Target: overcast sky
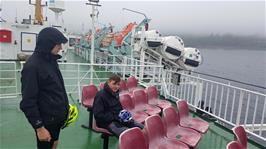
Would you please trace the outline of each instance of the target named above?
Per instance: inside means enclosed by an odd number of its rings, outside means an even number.
[[[126,11],[123,11],[122,8],[127,8],[142,12],[146,14],[151,19],[150,28],[159,30],[162,33],[166,34],[170,33],[179,34],[207,34],[216,33],[223,34],[230,33],[240,35],[254,35],[265,36],[265,0],[257,1],[214,1],[216,0],[208,1],[202,1],[198,0],[194,1],[114,1],[106,0],[99,3],[103,6],[99,8],[98,26],[110,23],[115,26],[115,30],[119,30],[129,22],[139,22],[144,18],[141,15]],[[88,0],[65,0],[64,6],[66,10],[63,14],[64,23],[68,30],[74,32],[82,32],[82,24],[84,24],[84,30],[87,31],[91,26],[91,20],[89,16],[91,12],[91,6],[84,5]],[[22,21],[23,18],[27,18],[30,13],[34,16],[34,11],[33,6],[28,6],[28,0],[1,0],[1,6],[2,8],[1,17],[8,21],[14,21],[17,15],[18,21]],[[44,8],[43,11],[48,18],[50,22],[54,22],[54,15],[48,8]]]

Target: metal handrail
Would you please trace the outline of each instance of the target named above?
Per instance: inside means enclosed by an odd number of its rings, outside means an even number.
[[[260,93],[256,91],[253,91],[239,87],[233,86],[230,82],[227,84],[203,78],[199,76],[193,76],[189,74],[182,73],[169,70],[166,70],[165,72],[168,79],[166,80],[167,88],[175,89],[172,93],[170,90],[168,96],[175,100],[183,99],[187,101],[192,108],[202,111],[215,118],[221,122],[230,126],[241,125],[245,127],[252,128],[247,130],[248,134],[265,142],[266,142],[265,136],[262,136],[262,131],[266,131],[266,123],[264,119],[266,110],[266,94]],[[168,78],[174,75],[180,75],[180,82],[171,82],[177,80],[177,78]],[[204,101],[204,105],[203,109],[199,108],[199,101]],[[212,114],[210,108],[214,109]],[[252,112],[252,116],[248,115]],[[209,107],[207,111],[206,107]]]

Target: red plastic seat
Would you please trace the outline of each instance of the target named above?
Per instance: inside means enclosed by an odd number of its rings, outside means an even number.
[[[113,134],[106,129],[102,128],[101,128],[97,126],[96,121],[93,116],[93,122],[92,129],[96,132],[108,134],[108,135],[112,135]]]
[[[185,144],[175,139],[171,139],[166,137],[166,133],[164,129],[163,123],[161,119],[158,115],[148,117],[145,121],[145,130],[147,135],[147,139],[149,143],[149,148],[152,149],[189,149],[189,147]]]
[[[82,93],[82,105],[87,108],[92,108],[95,95],[97,94],[98,90],[96,86],[92,84],[93,85],[83,86]]]
[[[152,105],[155,105],[163,109],[171,106],[171,103],[168,101],[164,100],[160,100],[158,97],[158,92],[155,86],[151,86],[146,89],[146,90],[148,98],[148,103]]]
[[[121,78],[120,83],[120,91],[128,91],[127,85],[124,79],[123,81]]]
[[[120,137],[119,138],[119,149],[149,149],[148,144],[145,139],[145,137],[143,133],[140,128],[136,127],[127,130],[121,133]]]
[[[101,82],[99,86],[101,90],[102,89],[104,88],[104,84],[106,83],[102,82]]]
[[[234,134],[236,138],[236,141],[240,143],[239,144],[243,147],[241,148],[245,149],[247,148],[247,137],[244,127],[240,126],[237,126],[232,129]]]
[[[134,105],[132,101],[131,96],[128,94],[121,94],[119,100],[120,98],[120,102],[123,108],[124,109],[125,109],[131,112],[132,116],[134,120],[140,123],[144,123],[145,120],[149,115],[143,111],[137,111],[134,109]]]
[[[163,110],[163,120],[166,132],[168,138],[175,138],[178,140],[183,142],[189,146],[194,148],[195,147],[196,147],[199,142],[201,138],[201,134],[198,132],[192,129],[183,127],[180,126],[180,120],[179,116],[176,111],[173,107],[169,107],[164,109]]]
[[[127,88],[130,90],[137,87],[138,81],[134,76],[130,76],[127,80]]]
[[[149,105],[148,102],[147,95],[144,90],[138,89],[140,90],[134,90],[133,95],[133,101],[135,102],[133,102],[135,106],[135,109],[138,111],[143,111],[150,115],[155,115],[160,113],[161,111],[162,110],[158,107],[153,105]]]
[[[82,127],[91,129],[92,128],[93,116],[92,108],[93,106],[94,98],[96,95],[98,91],[97,87],[96,86],[92,84],[93,85],[83,86],[82,91],[82,105],[87,108],[87,109],[89,112],[89,126],[82,125]]]
[[[182,127],[186,127],[191,128],[197,131],[202,133],[206,133],[209,127],[209,124],[203,120],[197,118],[193,118],[189,117],[189,109],[186,101],[184,100],[180,100],[182,101],[177,101],[177,105],[179,113],[180,119],[180,124]]]
[[[226,149],[245,149],[243,148],[242,148],[241,144],[239,142],[235,141],[232,141],[228,143],[226,147]]]
[[[109,143],[109,136],[110,136],[114,135],[106,129],[98,127],[97,128],[96,121],[93,116],[93,120],[92,129],[93,130],[96,132],[101,133],[101,137],[103,138],[103,149],[108,149]]]

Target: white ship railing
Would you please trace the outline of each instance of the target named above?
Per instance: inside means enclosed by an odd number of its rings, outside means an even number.
[[[176,72],[172,71],[165,71],[162,77],[164,82],[163,84],[166,88],[165,94],[170,98],[174,100],[179,100],[181,99],[186,100],[192,108],[205,112],[214,117],[224,124],[232,126],[239,125],[243,125],[248,131],[248,133],[266,142],[265,132],[266,130],[266,119],[265,115],[266,109],[266,95],[262,93],[241,88],[234,86],[229,82],[225,83],[218,82],[207,79],[201,78],[199,75],[195,76],[189,74]],[[204,105],[202,109],[200,107],[200,101],[204,101]]]
[[[2,61],[0,61],[0,99],[3,98],[13,98],[17,96],[21,92],[18,92],[17,75],[17,69],[16,62]]]
[[[178,100],[183,99],[187,101],[192,108],[205,112],[219,120],[223,124],[232,126],[239,125],[243,125],[247,130],[250,135],[265,141],[265,127],[266,120],[265,116],[266,108],[266,95],[258,92],[252,91],[234,86],[230,82],[226,83],[218,82],[203,78],[198,75],[196,76],[184,73],[181,73],[169,70],[162,70],[162,66],[149,63],[142,63],[138,61],[132,61],[126,57],[124,57],[121,63],[110,64],[106,63],[102,64],[76,63],[59,63],[59,66],[63,75],[67,92],[72,94],[76,94],[80,102],[81,99],[81,90],[83,85],[87,85],[93,82],[95,84],[106,81],[110,73],[117,73],[121,75],[123,79],[124,79],[130,75],[136,76],[139,80],[147,85],[158,85],[165,96],[173,100]],[[24,62],[21,63],[21,68],[17,67],[15,62],[1,62],[0,73],[1,71],[1,80],[9,80],[14,84],[1,85],[1,90],[11,88],[13,92],[0,94],[0,98],[16,97],[20,92],[18,86],[20,86],[20,72]],[[198,107],[200,101],[204,101],[203,109]],[[8,64],[12,66],[7,69],[1,65],[4,64]],[[4,77],[4,72],[9,74]],[[204,110],[209,106],[209,110]],[[210,108],[213,110],[211,114]]]

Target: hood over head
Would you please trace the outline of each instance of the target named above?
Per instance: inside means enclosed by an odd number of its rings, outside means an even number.
[[[43,29],[42,29],[38,35],[37,41],[35,49],[34,53],[35,52],[39,53],[37,54],[52,55],[51,52],[55,45],[65,43],[68,41],[66,37],[57,29],[52,27],[47,27]]]

